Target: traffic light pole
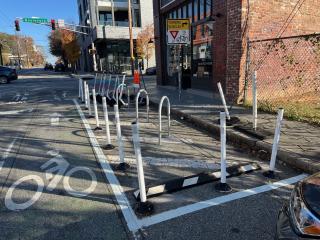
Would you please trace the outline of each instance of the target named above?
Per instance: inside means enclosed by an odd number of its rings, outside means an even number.
[[[20,38],[18,33],[19,32],[15,31],[17,42],[17,47],[18,47],[17,49],[18,53],[18,57],[19,69],[21,69],[21,61],[20,46],[20,39],[18,38]]]

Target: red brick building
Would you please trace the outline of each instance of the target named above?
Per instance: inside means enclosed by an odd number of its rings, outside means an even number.
[[[229,101],[238,99],[243,89],[247,57],[247,41],[258,40],[316,33],[320,33],[320,0],[270,0],[266,1],[258,0],[154,0],[155,28],[155,34],[157,66],[157,85],[177,85],[177,67],[178,63],[184,69],[183,73],[184,79],[191,79],[191,84],[185,84],[185,87],[217,92],[217,82],[221,81]],[[191,31],[192,35],[191,45],[180,48],[176,46],[168,46],[166,42],[166,22],[167,18],[189,18],[192,23]]]

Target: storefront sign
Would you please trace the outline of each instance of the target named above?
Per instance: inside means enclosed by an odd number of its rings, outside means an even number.
[[[182,44],[187,45],[185,44],[190,44],[190,20],[188,19],[167,19],[167,43],[168,45],[173,44]]]

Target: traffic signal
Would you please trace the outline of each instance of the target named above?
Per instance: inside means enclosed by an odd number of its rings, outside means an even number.
[[[53,31],[56,30],[56,24],[54,19],[52,19],[51,22],[51,27]]]
[[[15,20],[15,29],[16,31],[20,31],[20,25],[19,20]]]

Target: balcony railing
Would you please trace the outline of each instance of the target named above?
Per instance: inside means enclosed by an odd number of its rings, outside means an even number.
[[[115,22],[114,26],[123,27],[128,27],[129,25],[130,24],[126,21],[115,21]],[[100,25],[109,26],[113,26],[113,22],[111,21],[100,21],[99,23]]]
[[[116,2],[123,3],[128,3],[128,0],[113,0],[114,3],[118,3]],[[132,3],[135,4],[139,4],[139,0],[132,0]],[[100,0],[98,1],[106,2],[110,2],[111,4],[111,0]]]

